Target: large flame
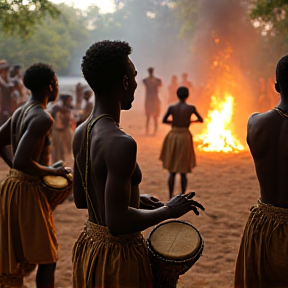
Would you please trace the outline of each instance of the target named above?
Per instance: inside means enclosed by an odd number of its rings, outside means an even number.
[[[210,111],[208,113],[208,117],[204,121],[206,124],[206,126],[201,134],[195,136],[195,141],[199,142],[198,148],[203,151],[210,152],[232,152],[237,153],[244,149],[239,140],[233,135],[231,122],[233,114],[234,106],[234,99],[230,94],[226,94],[223,100],[220,100],[214,96],[211,97]]]

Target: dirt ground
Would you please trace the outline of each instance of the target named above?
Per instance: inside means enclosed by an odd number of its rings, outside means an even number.
[[[182,288],[200,287],[204,288],[224,288],[233,287],[233,277],[235,261],[243,229],[248,216],[250,207],[255,204],[259,196],[259,190],[252,159],[248,151],[237,154],[209,153],[200,152],[196,146],[197,165],[192,174],[188,174],[188,191],[196,191],[195,199],[199,201],[205,206],[208,213],[216,215],[217,219],[210,218],[203,213],[198,217],[191,212],[180,218],[193,224],[200,232],[204,240],[204,250],[202,256],[188,272],[180,277],[178,286]],[[167,178],[169,174],[162,167],[158,159],[163,139],[170,128],[161,124],[157,136],[146,136],[144,132],[145,117],[141,111],[131,111],[122,113],[120,124],[124,131],[133,136],[138,144],[138,162],[142,170],[143,178],[140,188],[142,193],[150,193],[165,202],[168,198]],[[71,277],[72,273],[71,252],[74,243],[82,230],[87,215],[86,211],[76,209],[73,202],[66,201],[57,207],[54,213],[59,243],[59,259],[56,272],[56,287],[71,287]],[[8,170],[1,158],[0,163],[0,177],[3,178]],[[26,278],[26,286],[35,287],[34,281],[35,273]],[[180,193],[179,177],[177,174],[175,192]],[[149,234],[150,228],[143,232],[145,236]],[[68,160],[71,164],[73,159]]]

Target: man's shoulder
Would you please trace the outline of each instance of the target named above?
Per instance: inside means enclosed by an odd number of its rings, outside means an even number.
[[[40,127],[47,127],[52,126],[53,122],[54,122],[53,118],[49,112],[39,107],[38,109],[37,106],[34,112],[33,110],[33,114],[31,118],[31,123],[37,125],[39,124]]]
[[[271,124],[271,123],[275,118],[275,112],[277,112],[274,109],[261,113],[258,112],[251,114],[248,120],[248,128],[253,128],[251,127],[256,126],[259,128],[262,126],[266,126],[267,123]]]

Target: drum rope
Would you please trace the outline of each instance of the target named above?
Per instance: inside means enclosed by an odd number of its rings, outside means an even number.
[[[90,157],[90,140],[91,132],[93,128],[97,121],[104,117],[112,119],[117,125],[118,127],[118,125],[111,115],[107,114],[102,114],[97,117],[96,116],[93,120],[92,115],[92,113],[87,126],[86,141],[86,157],[85,176],[85,181],[83,182],[83,186],[85,191],[87,204],[89,203],[91,207],[95,218],[98,224],[99,222],[96,213],[93,206],[92,201],[89,195],[88,186],[89,169]]]

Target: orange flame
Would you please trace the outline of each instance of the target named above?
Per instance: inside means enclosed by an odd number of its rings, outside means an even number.
[[[231,122],[233,114],[234,104],[234,99],[230,94],[226,94],[223,101],[221,101],[214,96],[211,97],[211,103],[210,105],[211,109],[208,113],[207,119],[205,119],[204,124],[206,121],[206,126],[201,134],[195,136],[195,141],[199,142],[198,149],[207,152],[232,152],[237,153],[242,150],[244,150],[243,146],[240,142],[233,134],[231,130],[232,128]]]

